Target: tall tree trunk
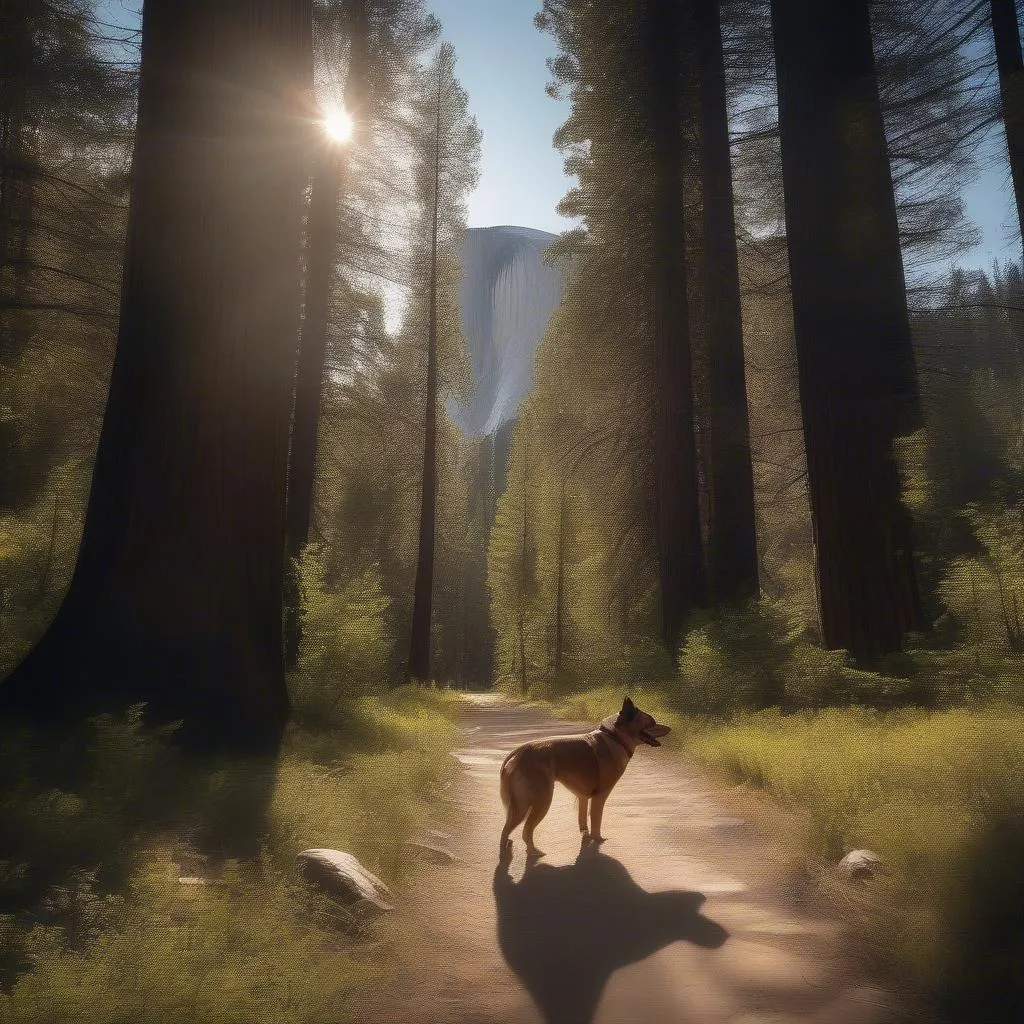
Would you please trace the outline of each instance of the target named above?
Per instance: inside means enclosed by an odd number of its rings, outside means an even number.
[[[191,742],[260,750],[275,749],[288,712],[282,661],[282,597],[288,428],[298,309],[298,274],[308,112],[312,93],[311,2],[304,0],[147,0],[143,21],[140,90],[119,338],[78,559],[66,599],[49,631],[0,691],[5,711],[69,714],[144,699],[155,716],[180,718]]]
[[[814,531],[816,576],[822,636],[827,647],[848,649],[863,665],[901,647],[906,632],[923,628],[923,619],[913,560],[910,517],[900,502],[900,483],[892,451],[894,438],[920,425],[920,414],[893,190],[877,90],[867,1],[826,5],[813,0],[772,0],[787,229],[802,410]]]
[[[555,631],[554,644],[554,668],[557,673],[561,669],[564,643],[564,585],[567,507],[566,502],[566,494],[567,474],[563,471],[560,487],[559,508],[559,518],[556,561]]]
[[[434,164],[434,202],[432,220],[428,321],[427,397],[425,419],[425,439],[418,558],[415,586],[409,661],[407,675],[409,679],[429,680],[431,668],[431,632],[437,478],[436,471],[437,341],[437,249],[440,191],[441,123],[443,72],[438,77]]]
[[[487,576],[488,544],[495,503],[493,473],[495,442],[494,436],[485,436],[479,440],[477,448],[471,460],[468,515],[469,525],[469,554],[465,585],[466,591],[465,612],[466,680],[472,688],[486,687],[493,683],[494,631],[490,621]]]
[[[326,367],[328,324],[330,314],[332,275],[338,247],[338,203],[342,196],[346,154],[339,144],[323,139],[320,145],[318,166],[312,180],[307,235],[306,285],[301,342],[298,353],[288,474],[286,535],[285,659],[287,668],[296,666],[301,638],[301,599],[294,563],[310,540],[315,491],[318,430],[322,391]],[[344,104],[354,126],[350,146],[365,129],[365,81],[368,70],[369,30],[364,2],[356,5],[352,23],[351,54],[346,78]]]
[[[518,633],[520,680],[520,694],[527,695],[529,682],[525,640],[525,627],[527,594],[531,591],[530,580],[532,567],[530,557],[529,514],[528,494],[529,482],[529,420],[523,423],[523,459],[521,521],[521,539],[518,614]]]
[[[756,597],[759,591],[754,493],[745,374],[743,336],[720,11],[719,0],[693,0],[693,36],[698,82],[700,141],[699,159],[702,206],[702,306],[706,321],[706,335],[709,403],[706,496],[708,511],[707,564],[710,595],[714,601],[730,601]]]
[[[680,73],[682,46],[682,8],[672,0],[648,0],[644,27],[649,91],[646,101],[650,125],[655,177],[652,200],[653,242],[653,303],[656,387],[655,466],[656,535],[661,593],[663,641],[672,652],[678,645],[687,614],[706,600],[701,546],[688,307],[686,291],[682,116],[682,84]]]
[[[16,311],[27,299],[29,259],[29,229],[33,214],[32,204],[35,161],[27,146],[29,84],[33,76],[34,54],[32,6],[24,0],[5,0],[0,6],[0,373],[6,377],[16,366],[26,340],[24,314]],[[0,414],[0,509],[9,510],[19,507],[24,502],[26,489],[20,472],[21,434],[19,421]],[[7,404],[4,392],[0,389],[0,408]]]
[[[1010,167],[1022,238],[1024,238],[1024,65],[1015,0],[991,0],[991,14]]]
[[[309,216],[307,274],[303,326],[296,370],[294,403],[288,469],[286,527],[286,585],[284,635],[285,664],[290,668],[296,665],[301,637],[301,599],[295,564],[309,540],[315,483],[318,427],[326,357],[332,274],[337,240],[337,207],[343,163],[341,156],[334,148],[325,145],[320,155],[317,171],[312,180]]]

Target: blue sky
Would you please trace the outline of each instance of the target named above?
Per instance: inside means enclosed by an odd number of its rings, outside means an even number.
[[[483,132],[480,186],[469,201],[469,224],[473,227],[512,223],[557,233],[572,225],[554,211],[569,185],[562,171],[562,157],[552,146],[552,135],[568,114],[568,103],[548,98],[543,89],[549,77],[544,60],[556,53],[553,37],[534,28],[533,16],[541,7],[540,0],[434,0],[429,6],[442,22],[444,37],[455,46],[458,61],[456,72],[469,94],[470,105]]]
[[[458,57],[457,72],[470,97],[470,105],[483,133],[480,185],[467,203],[470,227],[513,224],[557,232],[571,225],[554,210],[570,183],[563,175],[561,155],[552,147],[552,135],[568,113],[568,104],[550,99],[543,90],[549,77],[544,61],[555,53],[553,38],[535,29],[532,16],[540,9],[541,0],[431,0],[430,7],[442,22],[444,37],[454,45]],[[1021,259],[1020,240],[1002,133],[998,128],[978,145],[982,171],[965,194],[968,216],[983,230],[982,244],[960,255],[960,265],[990,268],[994,259]],[[106,0],[106,12],[120,24],[137,24],[140,0]],[[994,79],[988,87],[997,89]]]
[[[543,90],[549,78],[544,59],[555,54],[554,39],[533,27],[533,16],[541,8],[541,0],[434,0],[430,7],[443,23],[444,37],[454,45],[458,56],[457,73],[470,95],[470,104],[484,135],[481,184],[469,203],[469,224],[473,227],[512,223],[556,232],[572,225],[554,211],[569,184],[562,172],[561,156],[551,147],[552,134],[568,113],[568,103],[551,100]],[[993,260],[1021,259],[1018,222],[1006,159],[1002,129],[994,131],[978,146],[982,171],[964,194],[968,217],[982,229],[982,244],[962,253],[958,261],[963,266],[991,267]],[[988,87],[998,89],[994,78]]]

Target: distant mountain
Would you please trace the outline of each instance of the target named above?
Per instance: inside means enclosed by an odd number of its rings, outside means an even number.
[[[542,231],[514,225],[468,229],[462,251],[463,276],[460,285],[460,304],[463,332],[468,345],[475,386],[467,407],[453,401],[446,403],[449,416],[468,437],[492,435],[505,423],[516,418],[521,402],[533,386],[533,357],[551,314],[560,303],[565,280],[565,270],[544,264],[541,253],[558,236]]]

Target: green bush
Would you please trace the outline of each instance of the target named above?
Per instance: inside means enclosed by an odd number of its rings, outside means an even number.
[[[387,681],[387,666],[391,645],[386,625],[386,617],[390,602],[383,590],[378,572],[373,569],[335,589],[327,584],[323,556],[317,548],[309,547],[297,566],[302,608],[302,640],[296,672],[291,674],[289,686],[294,718],[300,722],[329,724],[335,721],[344,702],[359,696],[383,692]]]
[[[744,711],[776,707],[789,710],[858,705],[885,708],[917,703],[932,704],[934,695],[929,685],[887,672],[868,672],[855,669],[845,651],[826,651],[810,640],[805,626],[779,602],[765,599],[704,614],[693,625],[679,651],[677,679],[663,685],[675,706],[686,713],[725,717]]]
[[[154,731],[142,727],[142,706],[134,706],[122,717],[103,715],[88,720],[72,732],[59,736],[26,729],[6,729],[0,737],[5,753],[0,763],[0,906],[16,905],[33,897],[75,865],[91,868],[102,865],[106,881],[114,880],[134,868],[134,852],[145,824],[159,818],[182,794],[176,757],[165,741],[172,728]]]
[[[716,715],[729,714],[744,708],[766,707],[783,702],[785,687],[784,670],[799,633],[779,607],[767,599],[740,607],[729,608],[704,616],[687,635],[678,657],[677,697],[680,707],[696,713]]]

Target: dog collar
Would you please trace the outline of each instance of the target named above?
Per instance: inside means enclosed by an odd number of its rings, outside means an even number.
[[[626,752],[628,757],[633,757],[633,752],[617,733],[613,730],[609,729],[602,723],[599,727],[599,730],[614,739]]]

